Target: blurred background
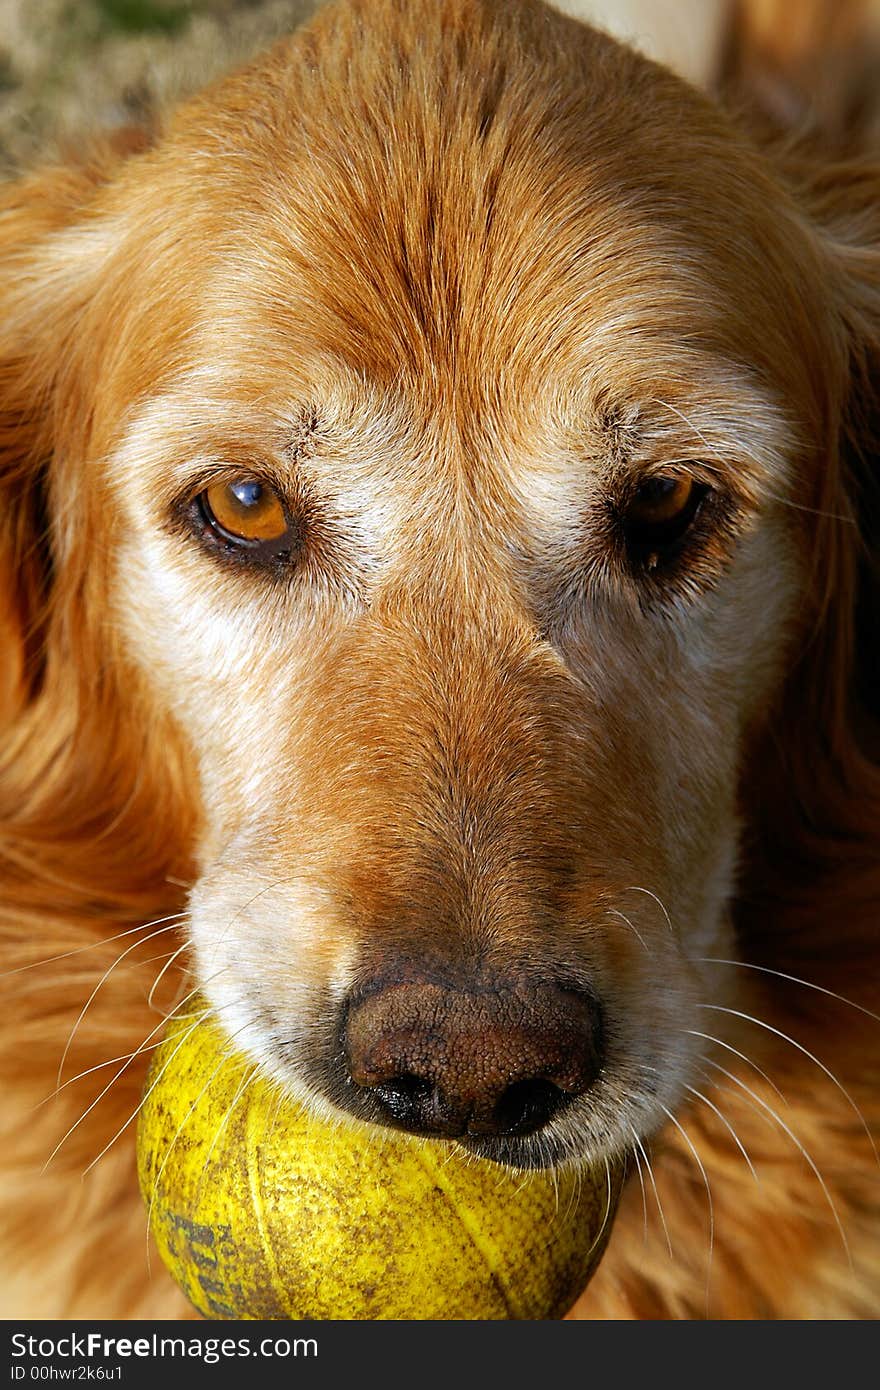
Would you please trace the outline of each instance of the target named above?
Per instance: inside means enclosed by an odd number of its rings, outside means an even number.
[[[88,130],[144,122],[293,28],[314,12],[322,0],[0,0],[0,176],[56,148],[68,149]],[[877,148],[880,134],[880,0],[551,0],[557,7],[599,24],[722,97],[731,109],[748,113],[750,123],[770,132],[807,132],[832,155],[847,155]]]
[[[0,160],[8,169],[52,145],[74,139],[82,129],[140,121],[296,25],[317,7],[317,0],[0,0]]]
[[[0,173],[95,128],[141,122],[295,26],[315,10],[321,0],[0,0]],[[731,0],[556,0],[558,8],[589,18],[635,42],[661,61],[671,61],[691,80],[702,81],[716,57],[722,18]]]

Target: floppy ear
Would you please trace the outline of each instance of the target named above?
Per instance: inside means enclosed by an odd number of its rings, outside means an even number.
[[[765,843],[762,874],[785,881],[794,852],[805,875],[830,865],[843,844],[866,844],[880,813],[880,416],[880,164],[859,161],[816,167],[811,158],[799,160],[788,152],[785,175],[811,227],[833,307],[834,327],[827,361],[816,365],[830,406],[829,437],[817,442],[815,457],[820,473],[815,514],[810,516],[815,619],[770,733],[770,750],[763,748],[755,759],[756,820]]]
[[[143,147],[141,136],[124,132],[95,147],[77,162],[41,170],[0,188],[0,723],[13,714],[39,683],[51,572],[51,543],[47,518],[52,458],[57,448],[57,384],[69,370],[78,319],[89,296],[99,259],[101,234],[91,209],[101,188],[111,180],[122,159]]]
[[[880,714],[880,488],[880,164],[856,161],[825,167],[818,176],[813,175],[802,192],[814,224],[818,227],[831,275],[831,286],[836,298],[842,343],[843,378],[841,386],[839,437],[840,490],[846,515],[837,520],[836,549],[848,557],[850,594],[840,593],[840,601],[849,603],[849,611],[843,611],[832,593],[830,616],[849,645],[849,653],[840,652],[840,669],[851,671],[850,689],[839,692],[838,720],[851,722]]]
[[[814,444],[816,464],[809,538],[813,571],[813,620],[803,653],[791,675],[768,742],[756,757],[757,818],[773,854],[794,845],[799,853],[818,835],[862,834],[857,821],[877,808],[877,719],[880,714],[880,583],[877,578],[880,543],[880,164],[876,160],[880,47],[880,0],[734,0],[725,64],[718,81],[719,96],[764,152],[794,199],[814,253],[807,273],[822,276],[833,316],[824,361],[814,363],[817,387],[829,405],[828,433]]]
[[[877,893],[876,827],[880,820],[880,355],[880,166],[846,165],[815,170],[806,160],[800,170],[787,169],[787,180],[797,198],[815,250],[811,273],[821,266],[833,309],[825,360],[814,364],[816,387],[827,403],[828,423],[824,437],[815,440],[810,508],[799,513],[808,542],[813,581],[805,634],[778,701],[751,746],[741,783],[745,834],[736,921],[745,949],[759,952],[782,931],[796,935],[798,952],[826,952],[830,924],[837,952],[858,941]],[[833,925],[828,921],[827,902],[837,904]]]

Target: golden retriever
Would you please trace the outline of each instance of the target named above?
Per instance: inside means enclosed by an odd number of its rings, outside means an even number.
[[[876,519],[880,296],[878,165],[830,161],[821,144],[764,148],[713,101],[623,45],[532,0],[341,0],[263,58],[184,105],[161,136],[122,133],[6,186],[0,214],[0,608],[3,1194],[10,1311],[40,1316],[183,1316],[183,1301],[160,1270],[147,1277],[145,1219],[134,1173],[133,1130],[143,1078],[167,1008],[198,986],[236,1045],[311,1105],[454,1140],[485,1157],[524,1168],[626,1155],[631,1174],[605,1262],[573,1314],[591,1318],[813,1318],[877,1316],[880,1281],[880,1176],[874,1144],[880,1031],[878,785],[869,698],[876,693],[876,590],[868,544]]]

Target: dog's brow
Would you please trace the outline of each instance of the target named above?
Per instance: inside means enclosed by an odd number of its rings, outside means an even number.
[[[229,454],[263,453],[267,449],[294,465],[306,457],[322,422],[317,406],[292,407],[282,403],[277,410],[259,410],[243,407],[231,392],[192,373],[141,404],[125,421],[111,459],[114,471],[122,470],[134,476],[135,465],[169,460],[175,474],[188,476],[195,462]]]
[[[320,409],[317,405],[308,405],[301,408],[288,438],[283,453],[288,460],[295,463],[307,455],[322,424]]]

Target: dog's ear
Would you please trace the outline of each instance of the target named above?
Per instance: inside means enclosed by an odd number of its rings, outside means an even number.
[[[140,134],[125,132],[92,147],[77,159],[27,175],[0,188],[0,723],[14,713],[39,684],[52,562],[48,519],[53,457],[64,442],[58,439],[58,386],[70,366],[80,317],[92,291],[109,243],[106,222],[95,215],[95,202],[115,176],[121,162],[144,147]]]
[[[817,167],[811,155],[801,161],[787,151],[785,175],[809,227],[832,310],[833,330],[826,359],[816,365],[817,387],[830,404],[829,434],[816,442],[814,457],[819,472],[815,506],[804,519],[809,525],[815,612],[802,655],[792,670],[781,709],[755,762],[762,764],[754,779],[765,848],[781,874],[791,849],[815,870],[827,846],[860,837],[879,812],[877,762],[880,751],[880,346],[880,164],[860,160]]]
[[[811,173],[798,191],[819,236],[829,270],[829,284],[836,303],[841,345],[841,371],[838,436],[839,480],[836,497],[829,498],[836,534],[833,541],[842,592],[828,595],[828,619],[838,628],[838,641],[849,643],[849,663],[840,662],[838,669],[849,667],[853,678],[847,693],[839,692],[838,722],[852,722],[854,700],[864,709],[873,705],[873,715],[880,713],[880,163],[857,160],[825,166],[818,175]]]
[[[809,273],[821,275],[832,315],[824,359],[814,364],[816,389],[828,407],[827,431],[813,442],[810,505],[798,511],[812,569],[811,600],[805,611],[807,626],[800,652],[792,663],[781,697],[753,742],[743,778],[743,814],[750,828],[744,847],[738,926],[746,942],[790,919],[804,932],[812,921],[804,905],[816,897],[812,885],[849,864],[850,883],[835,880],[841,915],[841,940],[848,924],[844,895],[866,890],[840,847],[862,844],[869,873],[875,873],[874,828],[880,809],[880,522],[880,167],[858,162],[817,168],[811,157],[795,168],[788,150],[784,173],[813,246]],[[779,914],[779,903],[791,905],[793,891],[799,907],[794,915]]]
[[[815,443],[821,467],[810,529],[817,617],[803,659],[791,676],[790,694],[775,738],[788,755],[783,777],[809,822],[822,814],[816,808],[831,785],[865,788],[862,734],[875,725],[880,701],[880,657],[878,557],[880,525],[880,163],[876,158],[879,103],[876,78],[880,61],[880,0],[734,0],[725,64],[717,85],[723,102],[761,147],[792,194],[815,252],[808,274],[822,277],[830,302],[834,328],[825,359],[816,365],[817,384],[830,406],[829,437]]]

